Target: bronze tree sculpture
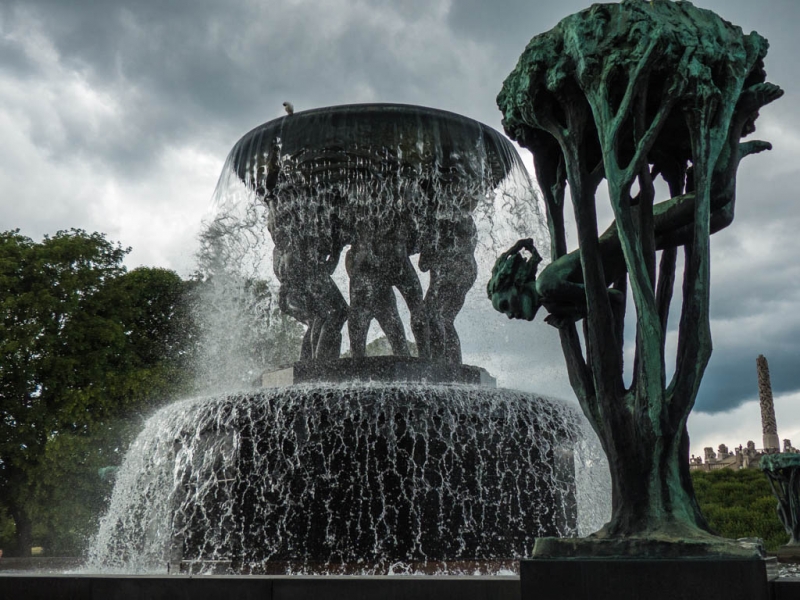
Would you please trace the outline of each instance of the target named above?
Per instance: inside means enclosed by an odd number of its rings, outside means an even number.
[[[608,457],[612,482],[612,518],[593,538],[713,541],[695,498],[689,473],[687,421],[712,350],[709,316],[710,234],[730,224],[734,213],[736,172],[741,157],[770,148],[766,142],[740,140],[754,131],[759,108],[783,95],[779,87],[767,82],[763,64],[768,45],[756,32],[747,35],[715,14],[686,2],[625,0],[617,4],[597,4],[560,22],[553,30],[533,38],[497,97],[506,133],[533,153],[537,179],[545,200],[551,239],[550,263],[536,279],[539,255],[525,239],[499,258],[488,291],[496,308],[511,317],[531,319],[541,305],[550,313],[547,321],[558,328],[571,384]],[[684,253],[683,293],[674,376],[667,382],[665,343],[679,246]],[[629,285],[636,315],[635,355],[630,386],[623,381],[623,326]],[[615,220],[603,234],[598,231],[595,194],[605,178]],[[563,209],[568,188],[574,211],[579,249],[568,254]],[[672,198],[656,204],[654,180],[660,174],[667,183]],[[575,324],[582,319],[583,340]]]

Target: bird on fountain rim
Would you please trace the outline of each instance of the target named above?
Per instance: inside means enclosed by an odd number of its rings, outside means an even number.
[[[293,104],[287,101],[285,101],[284,103],[283,101],[283,106],[287,114],[287,115],[291,115],[294,113],[294,109]]]

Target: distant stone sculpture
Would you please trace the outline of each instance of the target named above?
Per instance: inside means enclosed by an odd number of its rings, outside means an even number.
[[[724,468],[738,469],[759,468],[761,459],[765,456],[781,452],[778,442],[777,427],[770,383],[768,365],[765,357],[760,354],[756,361],[760,395],[762,432],[764,432],[764,448],[758,450],[753,440],[747,441],[746,448],[740,444],[738,448],[734,448],[734,456],[729,453],[725,444],[719,445],[719,453],[717,457],[711,448],[706,448],[706,459],[704,463],[702,459],[690,460],[690,469],[707,471]],[[797,449],[793,447],[790,439],[783,439],[783,453],[797,453]]]
[[[765,452],[780,452],[780,447],[779,438],[777,432],[777,426],[770,377],[769,368],[767,360],[763,355],[759,355],[756,361],[758,379],[759,399],[761,411],[763,439],[763,445]]]
[[[499,258],[487,290],[495,307],[513,318],[532,319],[541,306],[549,312],[548,322],[558,327],[571,384],[608,457],[612,482],[612,519],[588,541],[537,540],[535,554],[642,552],[657,555],[751,552],[712,536],[696,502],[689,473],[686,422],[711,353],[709,310],[710,235],[732,222],[736,195],[736,174],[740,158],[771,147],[765,142],[740,140],[754,131],[759,108],[783,95],[778,87],[767,82],[763,64],[768,42],[754,32],[748,35],[711,12],[684,2],[625,0],[618,4],[597,4],[560,22],[553,30],[533,38],[497,97],[507,135],[533,152],[537,178],[545,200],[551,239],[550,262],[536,278],[539,255],[523,240]],[[684,251],[683,296],[674,375],[667,380],[665,346],[679,247]],[[636,341],[631,384],[623,380],[623,330],[629,284],[636,313]],[[598,231],[595,193],[605,178],[615,221],[603,234]],[[564,212],[567,185],[574,210],[579,250],[567,253]],[[656,204],[654,180],[660,174],[667,184],[672,198]],[[583,335],[579,337],[575,322],[582,321]]]

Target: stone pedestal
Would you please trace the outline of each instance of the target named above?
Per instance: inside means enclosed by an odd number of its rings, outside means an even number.
[[[770,600],[770,591],[765,560],[740,558],[694,559],[570,558],[541,558],[521,561],[521,600]]]
[[[432,362],[412,357],[386,356],[372,356],[355,359],[344,358],[328,361],[297,362],[287,368],[262,374],[261,387],[282,387],[295,384],[323,382],[336,383],[358,381],[448,383],[479,385],[492,388],[496,388],[496,380],[485,369],[475,366]]]
[[[533,559],[521,561],[521,600],[771,600],[769,580],[777,577],[777,563],[774,558],[765,560],[762,544],[757,540],[732,540],[714,537],[687,540],[647,538],[561,538],[543,537],[536,540]]]
[[[789,563],[800,564],[800,545],[785,545],[778,548],[776,552],[777,561],[783,563]]]
[[[437,600],[519,600],[519,580],[515,577],[429,576],[380,577],[284,576],[262,577],[257,576],[171,575],[160,574],[148,575],[33,575],[26,573],[0,577],[0,598],[32,600],[140,600],[144,599],[165,600]]]
[[[780,441],[777,433],[764,433],[762,437],[762,441],[764,449],[768,452],[780,452]]]

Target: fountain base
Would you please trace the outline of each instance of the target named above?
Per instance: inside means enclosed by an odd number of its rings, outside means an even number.
[[[235,572],[270,572],[271,563],[288,565],[295,574],[390,573],[416,563],[497,562],[531,555],[536,537],[575,534],[577,523],[573,450],[581,427],[575,410],[559,401],[520,392],[457,384],[358,382],[320,382],[177,402],[154,415],[132,447],[118,475],[110,510],[101,525],[91,563],[99,567],[148,572],[167,563],[229,561]],[[397,369],[403,361],[386,361]]]
[[[710,536],[706,539],[688,539],[624,538],[571,538],[543,537],[536,540],[533,556],[537,559],[612,559],[616,560],[639,559],[695,560],[716,559],[754,560],[765,558],[765,552],[761,541],[737,540]]]
[[[511,576],[501,577],[431,577],[427,576],[385,577],[220,576],[160,575],[135,576],[127,575],[78,575],[34,576],[26,575],[0,576],[0,597],[33,600],[63,600],[77,598],[89,600],[138,600],[142,598],[158,598],[204,600],[250,599],[269,600],[284,598],[299,600],[349,600],[356,598],[363,600],[437,600],[443,598],[457,598],[465,600],[519,600],[519,578]]]
[[[272,561],[254,564],[237,561],[218,561],[190,560],[169,564],[168,573],[175,574],[202,575],[224,575],[279,576],[297,573],[308,573],[318,577],[364,576],[364,565],[357,562],[332,565],[325,563],[303,563],[295,561]],[[465,560],[410,562],[403,562],[387,560],[370,566],[370,576],[468,576],[472,577],[519,576],[519,560],[507,559],[505,560]]]

